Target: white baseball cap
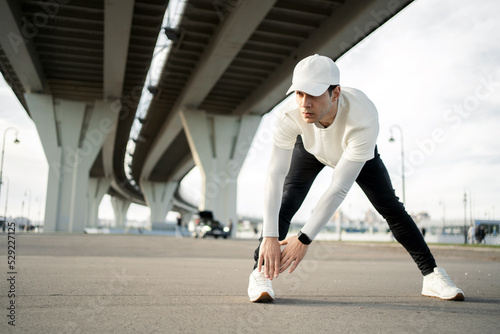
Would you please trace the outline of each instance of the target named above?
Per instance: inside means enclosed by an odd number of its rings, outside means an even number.
[[[331,58],[316,54],[305,58],[298,63],[295,68],[293,74],[292,84],[286,94],[288,94],[294,91],[300,91],[313,96],[320,96],[332,85],[339,85],[340,72],[337,66]]]

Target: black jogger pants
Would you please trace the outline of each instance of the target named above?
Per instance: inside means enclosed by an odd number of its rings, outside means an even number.
[[[396,240],[404,246],[415,262],[423,275],[430,274],[437,265],[423,237],[415,223],[395,194],[388,172],[375,147],[375,157],[365,163],[356,181],[374,207],[386,220]],[[288,232],[291,220],[300,207],[317,175],[325,166],[304,149],[300,135],[298,137],[294,149],[290,169],[284,184],[282,202],[279,214],[279,240],[285,239]],[[254,260],[258,261],[260,243],[254,254]]]

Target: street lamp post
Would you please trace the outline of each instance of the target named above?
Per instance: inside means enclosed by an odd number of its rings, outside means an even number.
[[[467,217],[466,213],[467,203],[467,195],[465,191],[464,192],[464,200],[463,198],[464,206],[464,244],[467,244]]]
[[[7,213],[8,197],[10,181],[8,178],[4,178],[8,181],[7,184],[6,193],[5,206],[4,217],[4,221],[2,225],[2,228],[5,232],[5,226],[7,223]]]
[[[470,225],[474,226],[473,216],[473,212],[472,197],[471,189],[469,187],[465,189],[464,192],[467,191],[469,196],[469,200],[468,198],[469,204],[469,211]]]
[[[27,193],[29,193],[28,202],[28,211],[27,218],[26,231],[29,232],[30,222],[30,215],[31,197],[31,191],[30,189],[26,189],[25,192],[25,197]]]
[[[37,196],[36,195],[35,201],[38,205],[38,210],[36,220],[36,226],[40,227],[41,218],[40,220],[41,210],[41,199]]]
[[[405,178],[404,173],[405,169],[404,164],[404,150],[403,133],[402,128],[398,125],[392,125],[390,128],[390,136],[389,141],[391,142],[395,142],[395,140],[392,134],[392,130],[393,128],[397,128],[399,130],[401,139],[401,166],[402,184],[402,188],[403,204],[406,204],[405,195]]]
[[[443,226],[443,233],[444,235],[445,225],[445,204],[444,199],[441,199],[439,203],[441,206],[442,204],[443,210],[442,220]]]
[[[18,135],[18,131],[17,129],[13,127],[9,127],[4,131],[3,140],[1,157],[0,164],[0,196],[1,194],[1,189],[3,182],[3,166],[5,149],[6,137],[7,132],[10,130],[14,130],[16,134],[16,137],[14,141],[16,144],[20,142],[17,137]],[[5,231],[5,224],[3,224],[2,227],[2,231]]]
[[[24,206],[25,202],[23,198],[22,204],[21,217],[21,223],[24,223]],[[23,227],[24,228],[25,228],[24,224]]]

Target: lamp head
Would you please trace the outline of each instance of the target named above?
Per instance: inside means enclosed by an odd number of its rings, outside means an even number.
[[[164,30],[164,32],[168,39],[175,43],[176,41],[177,43],[180,39],[180,35],[182,35],[175,29],[169,27],[165,27]]]

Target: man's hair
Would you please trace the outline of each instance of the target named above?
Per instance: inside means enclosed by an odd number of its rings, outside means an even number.
[[[329,94],[329,96],[332,96],[332,93],[335,88],[339,86],[340,85],[330,85],[327,90],[328,90]]]

